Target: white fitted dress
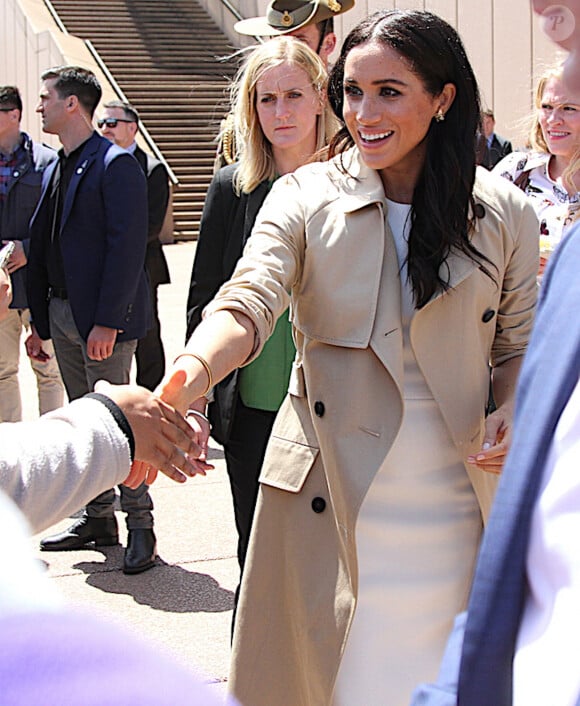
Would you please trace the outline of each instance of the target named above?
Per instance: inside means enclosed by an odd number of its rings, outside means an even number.
[[[465,608],[481,533],[482,521],[474,491],[441,414],[419,369],[409,342],[409,328],[414,311],[411,289],[407,282],[405,263],[411,206],[387,201],[388,221],[394,236],[401,273],[404,356],[404,414],[401,428],[362,505],[356,529],[359,582],[357,606],[336,684],[334,706],[408,706],[415,685],[435,679],[454,615]]]

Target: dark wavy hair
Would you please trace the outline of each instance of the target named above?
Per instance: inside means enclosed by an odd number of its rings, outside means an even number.
[[[375,12],[356,26],[345,39],[338,59],[331,72],[328,92],[331,105],[336,115],[343,121],[345,59],[353,48],[369,42],[378,42],[389,46],[405,59],[409,68],[422,82],[426,91],[435,96],[440,94],[446,83],[456,86],[456,96],[442,122],[432,121],[426,137],[426,155],[424,164],[413,194],[408,257],[408,271],[417,308],[421,308],[437,291],[449,289],[449,269],[444,266],[452,248],[460,251],[476,262],[489,277],[494,278],[486,267],[489,262],[469,241],[474,218],[482,215],[482,207],[475,204],[472,193],[476,166],[476,134],[480,124],[481,107],[477,82],[460,37],[448,23],[430,12],[393,10]],[[355,141],[344,126],[330,144],[330,157],[340,154],[353,145]]]
[[[82,67],[65,65],[49,69],[42,73],[41,78],[44,81],[54,79],[54,87],[60,99],[64,99],[72,95],[76,96],[79,102],[86,112],[92,117],[99,102],[102,96],[102,90],[98,80],[93,72]]]

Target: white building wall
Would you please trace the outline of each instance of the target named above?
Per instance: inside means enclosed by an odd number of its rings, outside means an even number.
[[[479,82],[484,106],[495,110],[498,132],[511,139],[515,145],[523,145],[532,108],[532,92],[539,73],[559,58],[551,42],[544,36],[531,12],[529,0],[356,0],[355,8],[336,18],[335,25],[339,43],[359,20],[378,9],[425,9],[440,15],[456,27],[462,37]],[[113,97],[113,91],[97,68],[82,41],[59,31],[42,0],[0,0],[0,83],[17,83],[23,94],[25,105],[23,124],[35,138],[41,137],[40,122],[33,110],[37,100],[40,72],[50,66],[62,63],[77,63],[92,68],[102,80],[106,97]],[[234,43],[241,38],[232,30],[236,19],[220,0],[199,0]],[[229,0],[244,18],[265,14],[268,0]],[[52,138],[44,134],[43,139],[51,143]]]
[[[71,35],[62,33],[41,0],[0,0],[0,85],[17,85],[22,95],[23,105],[22,128],[34,138],[56,148],[60,146],[57,137],[42,132],[40,116],[35,112],[38,101],[40,85],[40,75],[48,68],[65,64],[80,65],[93,71],[101,84],[103,91],[103,101],[115,99],[116,95],[105,75],[101,72],[83,41]]]
[[[339,43],[358,21],[375,11],[383,9],[424,9],[439,15],[456,27],[462,38],[479,83],[484,107],[494,109],[497,131],[514,142],[514,146],[524,144],[532,105],[533,88],[541,71],[562,57],[540,30],[537,19],[531,11],[529,0],[356,0],[354,8],[334,21]],[[268,0],[230,0],[231,4],[245,17],[265,14]],[[200,0],[213,12],[228,16],[230,37],[234,21],[229,12],[224,9],[220,0]]]

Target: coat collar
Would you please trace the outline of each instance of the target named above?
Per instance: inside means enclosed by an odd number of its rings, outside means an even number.
[[[95,131],[85,142],[81,150],[77,163],[73,179],[77,176],[82,176],[88,166],[95,158],[103,141],[110,142]]]
[[[95,131],[85,143],[82,149],[65,198],[61,220],[61,230],[70,212],[78,184],[85,174],[90,166],[95,160],[103,141],[112,144],[105,138],[101,136]],[[59,160],[55,160],[44,170],[43,177],[42,194],[32,218],[31,223],[35,221],[42,205],[45,202],[53,176],[55,170],[59,163]]]
[[[368,167],[362,159],[357,149],[353,147],[333,160],[341,182],[340,187],[344,195],[341,198],[341,206],[346,214],[352,214],[361,209],[367,208],[372,204],[380,204],[386,214],[387,208],[383,184],[377,171]],[[474,271],[478,268],[478,264],[460,252],[452,252],[447,261],[442,266],[440,272],[442,278],[449,281],[450,288],[454,289]],[[445,295],[444,292],[436,292],[426,306]],[[479,219],[475,219],[473,237],[480,233]]]
[[[353,213],[374,203],[385,204],[384,188],[378,172],[366,166],[357,149],[353,148],[338,156],[332,160],[335,167],[336,181],[340,182],[341,196],[341,204],[345,213]]]

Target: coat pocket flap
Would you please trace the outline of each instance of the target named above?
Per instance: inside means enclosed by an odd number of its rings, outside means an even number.
[[[313,465],[319,453],[319,449],[276,436],[272,436],[269,441],[259,481],[264,484],[286,491],[296,493],[300,492]]]

